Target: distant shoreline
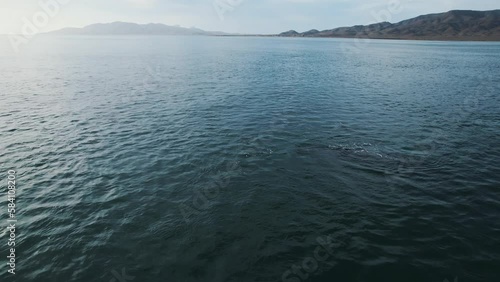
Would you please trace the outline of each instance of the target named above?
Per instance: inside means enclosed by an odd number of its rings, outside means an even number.
[[[476,39],[470,38],[426,38],[422,37],[410,38],[394,38],[372,37],[340,37],[334,36],[336,37],[318,36],[317,37],[311,36],[293,36],[271,35],[212,35],[218,37],[266,37],[289,38],[295,38],[318,39],[362,39],[385,40],[390,40],[413,41],[444,41],[448,42],[450,41],[461,42],[459,41],[466,42],[500,42],[500,38],[491,39],[487,38],[480,38]]]
[[[316,39],[352,39],[385,40],[414,41],[459,42],[500,42],[500,38],[496,38],[492,39],[488,38],[428,38],[424,37],[408,38],[394,38],[372,37],[328,37],[324,36],[320,37],[306,36],[284,36],[277,34],[268,35],[262,34],[235,34],[213,35],[184,35],[180,34],[178,35],[156,34],[61,34],[45,33],[35,34],[34,36],[73,36],[89,36],[102,37],[106,36],[111,37],[136,36],[144,37],[155,36],[166,36],[201,37],[252,37],[275,38],[293,38]],[[22,36],[22,34],[0,34],[0,36]]]

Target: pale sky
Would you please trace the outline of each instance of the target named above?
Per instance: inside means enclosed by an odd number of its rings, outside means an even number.
[[[194,26],[206,30],[245,33],[277,33],[288,30],[306,31],[313,28],[321,30],[344,26],[373,23],[385,20],[395,22],[423,14],[444,12],[455,9],[487,10],[500,9],[500,1],[495,0],[334,0],[0,0],[0,34],[21,33],[26,22],[36,23],[40,33],[65,27],[82,27],[89,24],[119,21],[142,23],[160,23],[190,27]],[[43,8],[44,2],[48,8]],[[215,7],[219,7],[218,13]]]

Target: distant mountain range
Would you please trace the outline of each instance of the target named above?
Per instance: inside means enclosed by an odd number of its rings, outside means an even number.
[[[205,31],[197,28],[188,28],[177,26],[170,26],[163,24],[156,24],[152,23],[148,24],[141,24],[122,22],[115,22],[111,23],[100,23],[94,24],[81,28],[66,28],[50,32],[48,34],[78,35],[229,35],[222,32]]]
[[[320,31],[315,29],[300,33],[292,30],[275,35],[261,35],[265,36],[294,37],[326,37],[349,38],[396,39],[448,40],[500,41],[500,10],[484,11],[454,10],[445,13],[424,15],[397,23],[384,22],[363,26],[343,27]],[[94,24],[81,28],[66,28],[48,33],[51,34],[82,35],[194,35],[217,36],[225,35],[229,36],[236,35],[217,31],[206,31],[196,28],[186,28],[178,26],[170,26],[163,24],[141,24],[120,22]]]
[[[378,23],[365,26],[361,25],[350,27],[343,27],[327,30],[319,31],[314,29],[303,33],[299,33],[293,30],[282,33],[276,36],[289,37],[326,37],[349,38],[399,39],[445,40],[467,40],[490,41],[500,41],[500,10],[484,11],[454,10],[445,13],[424,15],[394,24],[387,22]]]

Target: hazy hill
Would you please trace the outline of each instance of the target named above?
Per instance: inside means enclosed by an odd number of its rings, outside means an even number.
[[[48,33],[51,34],[81,35],[223,35],[226,33],[206,31],[195,28],[186,28],[178,26],[170,26],[163,24],[141,24],[121,22],[115,22],[111,23],[100,23],[94,24],[81,28],[66,28]]]
[[[452,40],[475,40],[496,41],[500,41],[500,10],[482,11],[453,10],[445,13],[424,15],[397,23],[393,24],[388,22],[384,22],[365,26],[360,25],[351,27],[343,27],[321,31],[313,30],[301,33],[292,30],[279,34],[279,36],[290,37],[330,37],[353,38],[406,39]]]

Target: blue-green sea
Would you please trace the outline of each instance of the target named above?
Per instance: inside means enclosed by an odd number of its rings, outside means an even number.
[[[500,274],[500,43],[249,37],[142,36],[36,36],[14,53],[7,39],[0,41],[0,194],[0,281],[69,282],[132,282],[363,281],[467,282],[498,281]],[[16,275],[8,274],[7,183],[9,170],[16,170]]]

